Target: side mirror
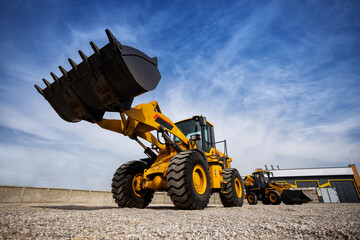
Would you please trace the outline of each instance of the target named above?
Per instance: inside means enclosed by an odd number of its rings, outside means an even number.
[[[193,134],[195,135],[191,135],[190,138],[191,141],[197,141],[201,139],[199,134]]]

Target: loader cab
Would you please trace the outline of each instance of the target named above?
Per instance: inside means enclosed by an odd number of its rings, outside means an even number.
[[[192,118],[183,120],[176,123],[175,124],[189,140],[191,136],[196,135],[200,135],[200,140],[196,142],[197,148],[204,151],[205,152],[209,152],[211,148],[216,146],[215,145],[214,128],[212,124],[207,121],[205,117],[201,116],[195,116]]]
[[[265,184],[270,183],[270,173],[268,172],[264,172],[263,174],[264,182],[267,183]]]
[[[254,188],[260,188],[260,189],[264,188],[268,185],[269,181],[269,177],[268,173],[265,173],[261,171],[258,171],[253,173],[254,179]]]

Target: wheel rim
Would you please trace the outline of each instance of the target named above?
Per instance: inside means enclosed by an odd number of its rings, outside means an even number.
[[[250,195],[248,196],[248,200],[251,204],[253,201],[254,200],[252,195]]]
[[[132,188],[135,195],[139,197],[143,197],[144,195],[145,194],[141,193],[142,187],[142,181],[141,183],[142,177],[142,173],[139,173],[135,175],[132,181]]]
[[[242,197],[242,188],[240,180],[237,178],[235,180],[235,187],[236,193],[239,199],[240,198]]]
[[[198,164],[194,167],[192,177],[193,175],[193,184],[195,189],[198,194],[204,194],[206,190],[207,182],[205,171],[202,166]]]
[[[269,198],[272,203],[276,202],[277,197],[276,196],[276,195],[272,193],[272,194],[269,195]]]

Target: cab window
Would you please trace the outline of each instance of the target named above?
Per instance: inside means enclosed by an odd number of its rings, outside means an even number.
[[[189,119],[189,120],[176,123],[176,125],[187,138],[190,139],[190,137],[197,134],[201,136],[201,140],[200,140],[196,142],[197,148],[203,150],[202,144],[202,140],[201,127],[199,122],[194,120],[195,119]],[[178,138],[175,138],[175,142],[177,139]]]
[[[177,123],[176,124],[176,125],[189,140],[191,136],[198,134],[202,137],[201,138],[200,140],[196,142],[197,148],[202,150],[208,153],[213,145],[213,128],[210,124],[205,125],[202,132],[201,126],[199,121],[195,121],[194,119],[190,119],[188,120]],[[176,137],[174,141],[179,141]],[[203,148],[203,143],[205,143],[205,145]]]
[[[176,123],[176,125],[181,131],[188,139],[193,135],[197,134],[201,135],[201,130],[200,123],[192,119],[178,123]]]

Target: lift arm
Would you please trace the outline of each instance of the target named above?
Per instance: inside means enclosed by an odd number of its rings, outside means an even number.
[[[121,120],[109,119],[104,119],[104,118],[100,121],[96,122],[99,126],[105,129],[112,131],[128,136],[132,139],[139,137],[155,145],[160,149],[166,148],[160,141],[150,132],[154,130],[166,134],[168,132],[174,135],[180,139],[183,144],[188,150],[190,141],[186,137],[177,127],[171,120],[162,113],[158,104],[156,101],[154,101],[145,104],[141,104],[129,110],[120,113],[121,117]]]

